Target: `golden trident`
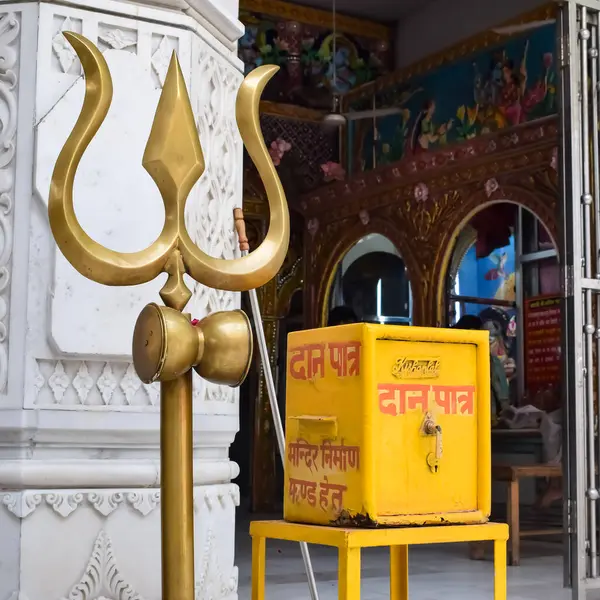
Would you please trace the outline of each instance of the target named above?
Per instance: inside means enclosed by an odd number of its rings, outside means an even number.
[[[104,120],[112,100],[112,80],[104,57],[92,42],[77,33],[64,32],[79,58],[85,75],[86,91],[81,113],[57,160],[51,182],[48,211],[50,226],[58,247],[74,268],[88,279],[110,286],[136,285],[151,281],[163,271],[169,276],[160,294],[165,306],[150,303],[141,311],[135,326],[132,351],[134,366],[139,377],[145,383],[161,381],[161,423],[160,446],[161,473],[162,573],[163,600],[195,600],[194,565],[192,416],[192,367],[209,382],[239,386],[248,372],[252,356],[252,334],[248,318],[242,311],[217,312],[193,326],[189,315],[181,312],[192,295],[182,277],[186,273],[199,283],[213,288],[232,291],[246,291],[264,285],[279,271],[286,254],[289,241],[289,215],[284,191],[267,149],[260,129],[259,104],[262,91],[279,67],[266,66],[255,69],[243,82],[237,96],[236,119],[244,144],[265,186],[270,208],[270,224],[266,238],[253,253],[234,260],[217,259],[207,255],[192,242],[185,225],[184,212],[187,196],[204,171],[205,165],[191,105],[178,59],[173,53],[142,162],[159,189],[165,206],[165,223],[157,240],[144,250],[131,253],[116,252],[100,245],[87,235],[78,222],[73,206],[73,185],[76,172],[83,154]]]

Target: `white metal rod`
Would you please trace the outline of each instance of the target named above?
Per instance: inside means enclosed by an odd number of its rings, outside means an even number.
[[[388,108],[374,109],[369,110],[359,111],[352,111],[344,113],[345,118],[350,121],[363,119],[371,117],[375,118],[388,116],[400,114],[402,111],[402,109],[397,107],[392,107]]]
[[[277,395],[270,363],[268,349],[264,332],[257,293],[255,289],[248,291],[254,321],[259,350],[265,378],[266,384],[275,430],[281,460],[284,467],[285,459],[285,435],[277,400]],[[304,542],[300,542],[300,547],[310,590],[311,600],[319,600],[316,582],[309,552],[308,545]],[[241,255],[246,255],[248,251],[243,251]]]
[[[593,580],[598,577],[596,516],[598,492],[595,486],[595,448],[594,425],[594,392],[593,369],[593,335],[596,329],[593,325],[592,293],[589,289],[584,294],[585,311],[584,338],[585,346],[587,425],[587,459],[588,473],[587,488],[588,510],[588,535],[590,567],[590,576]],[[593,197],[591,191],[590,122],[589,101],[587,85],[589,73],[589,54],[591,33],[589,28],[587,8],[582,6],[580,36],[581,80],[585,86],[581,92],[582,165],[583,185],[581,201],[583,205],[584,276],[589,279],[592,275],[592,209]]]

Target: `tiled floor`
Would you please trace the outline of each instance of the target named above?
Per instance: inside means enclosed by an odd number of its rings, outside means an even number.
[[[466,545],[446,545],[448,546],[416,547],[410,554],[410,600],[493,600],[493,591],[491,555],[485,562],[475,562],[468,559]],[[569,600],[570,594],[562,588],[562,560],[560,544],[532,542],[523,545],[522,567],[509,568],[509,600]],[[302,559],[297,544],[270,542],[267,547],[267,600],[310,600]],[[362,585],[361,600],[378,600],[389,598],[388,561],[387,551],[382,549],[371,549],[363,552]],[[334,549],[312,546],[311,555],[317,580],[320,600],[337,600],[337,556]],[[237,551],[236,561],[240,569],[239,600],[250,600],[250,582],[251,554],[247,519],[238,520]]]

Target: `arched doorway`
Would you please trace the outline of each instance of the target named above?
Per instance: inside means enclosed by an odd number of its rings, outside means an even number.
[[[411,324],[412,306],[410,283],[406,267],[396,246],[386,237],[377,233],[372,233],[361,238],[348,250],[336,268],[328,294],[328,310],[341,306],[349,307],[360,322],[406,325]]]
[[[515,203],[496,202],[471,215],[456,236],[448,266],[445,289],[445,316],[447,325],[452,325],[466,315],[477,315],[490,333],[490,351],[504,366],[509,382],[509,403],[530,418],[512,424],[501,418],[492,435],[492,445],[496,462],[507,463],[559,461],[561,456],[560,433],[564,403],[562,395],[561,304],[560,266],[556,244],[547,228],[538,217],[529,210]],[[559,480],[554,479],[545,487],[531,487],[525,494],[525,514],[536,505],[535,521],[541,528],[560,527],[561,517],[559,501],[563,498]],[[549,431],[542,433],[542,418],[547,428],[553,427],[560,442],[552,446],[547,438]]]
[[[464,224],[456,239],[447,271],[445,307],[446,323],[452,325],[465,314],[478,315],[490,332],[492,349],[504,362],[512,360],[515,366],[511,381],[511,395],[515,405],[531,404],[545,410],[551,410],[560,404],[560,269],[556,245],[545,225],[530,211],[514,203],[498,202],[477,212]]]

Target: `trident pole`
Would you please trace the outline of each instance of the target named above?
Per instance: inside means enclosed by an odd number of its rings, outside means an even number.
[[[269,356],[256,289],[251,289],[248,291],[260,355],[265,377],[268,396],[271,409],[280,457],[283,466],[285,467],[285,435],[278,404],[276,391]],[[307,542],[299,543],[307,577],[311,600],[319,600],[315,577]],[[242,209],[236,208],[234,212],[234,222],[238,237],[240,250],[243,256],[247,255],[249,250],[248,240],[246,235],[244,218]]]

